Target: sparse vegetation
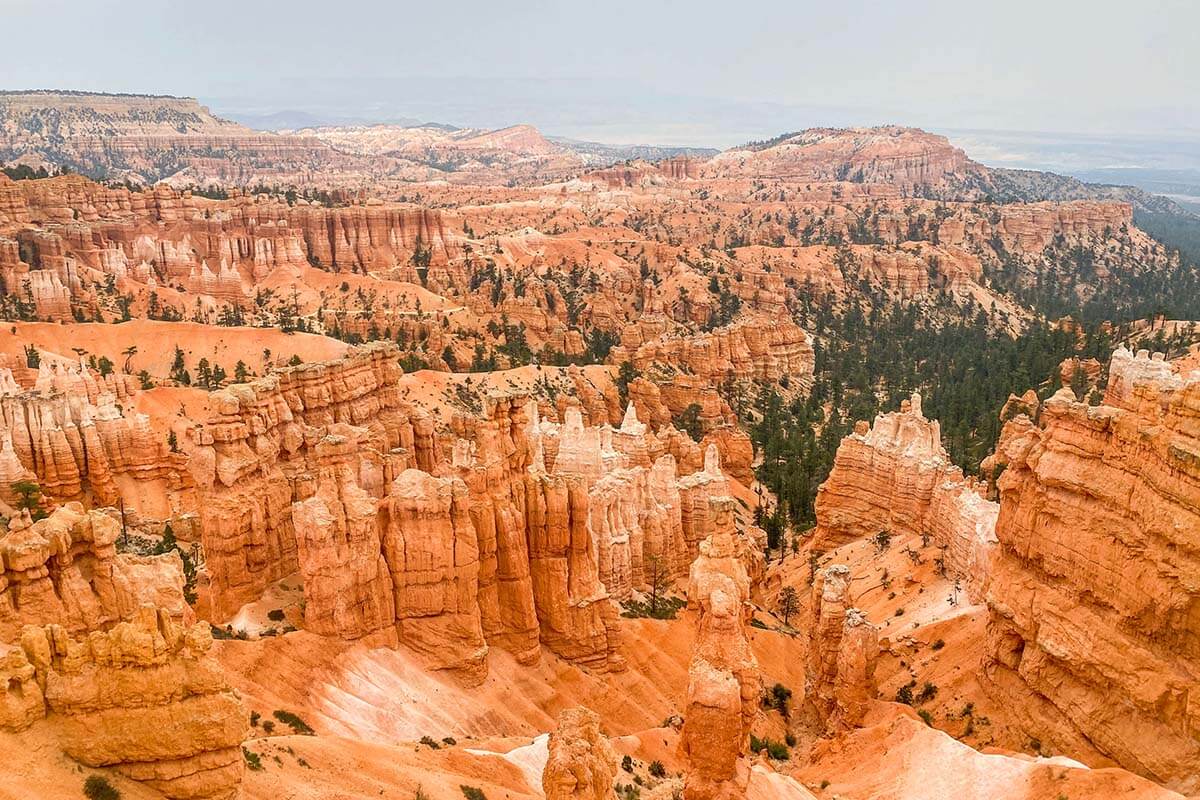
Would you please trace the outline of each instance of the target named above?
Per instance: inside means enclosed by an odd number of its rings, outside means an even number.
[[[90,800],[120,800],[121,796],[120,792],[111,783],[107,777],[100,775],[91,775],[84,781],[83,791],[84,795]]]
[[[262,771],[264,768],[259,754],[243,746],[242,751],[244,759],[248,769],[252,771]]]
[[[292,712],[284,710],[276,710],[272,713],[276,720],[290,727],[295,734],[310,735],[315,735],[315,731],[305,722],[298,716]]]

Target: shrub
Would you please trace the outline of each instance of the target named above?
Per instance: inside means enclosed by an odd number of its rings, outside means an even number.
[[[262,727],[265,733],[269,735],[272,734],[275,728],[275,724],[272,720],[267,720],[262,723]]]
[[[621,616],[627,618],[648,618],[664,620],[672,620],[676,618],[676,613],[686,605],[686,599],[672,596],[664,596],[657,599],[656,607],[652,608],[652,603],[632,599],[621,602]]]
[[[426,745],[432,749],[439,749],[440,747],[439,743],[429,736],[427,735],[420,738],[420,744]]]
[[[917,696],[917,701],[923,703],[933,699],[938,694],[938,687],[930,682],[925,682]]]
[[[442,739],[442,743],[448,746],[453,746],[457,743],[455,738],[447,736]]]
[[[83,790],[84,795],[91,800],[120,800],[121,794],[110,782],[106,777],[99,775],[92,775],[85,780]]]
[[[460,785],[460,788],[466,800],[487,800],[485,793],[480,788],[466,785]]]
[[[776,760],[787,760],[789,757],[789,749],[782,743],[767,739],[767,752],[770,758]]]
[[[933,716],[929,711],[925,709],[918,710],[918,714],[923,721],[928,725],[932,727],[933,723]]]
[[[244,747],[242,747],[243,756],[248,768],[253,771],[259,771],[263,770],[263,767],[260,756],[256,753]]]
[[[649,772],[652,776],[660,778],[665,777],[666,771],[664,766],[661,761],[655,760],[649,766]]]
[[[275,710],[272,715],[279,721],[291,727],[294,732],[298,734],[309,735],[314,735],[315,731],[297,715],[289,711],[281,710]]]
[[[621,761],[621,768],[623,771],[633,773],[633,764],[632,759],[630,755],[624,755]]]
[[[260,714],[256,711],[252,711],[250,715],[250,723],[252,727],[257,727],[261,718]]]
[[[895,698],[896,702],[912,705],[913,701],[913,692],[912,690],[915,685],[915,681],[911,681],[908,683],[901,687],[897,690]]]
[[[771,687],[770,694],[771,704],[786,720],[789,716],[789,702],[792,696],[792,691],[781,683],[776,683]]]
[[[932,648],[935,652],[941,649],[946,645],[943,639],[939,638],[934,642],[932,644]]]
[[[268,612],[267,617],[270,621],[278,622],[285,620],[285,612],[281,609],[273,609]]]
[[[794,734],[790,732],[785,734],[785,742],[788,747],[795,747],[797,740]]]

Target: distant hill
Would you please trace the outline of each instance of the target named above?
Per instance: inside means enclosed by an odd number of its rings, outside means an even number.
[[[579,154],[589,166],[607,166],[621,162],[638,160],[651,162],[680,157],[687,157],[697,159],[706,159],[719,154],[719,150],[711,148],[663,145],[636,144],[630,145],[615,145],[550,136],[549,140]]]

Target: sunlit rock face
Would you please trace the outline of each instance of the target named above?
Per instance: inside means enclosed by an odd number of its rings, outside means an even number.
[[[999,542],[988,599],[990,613],[984,673],[991,691],[1018,713],[1028,733],[1062,753],[1090,746],[1123,766],[1186,793],[1197,791],[1200,775],[1190,766],[1200,762],[1200,716],[1194,699],[1200,691],[1200,439],[1200,373],[1151,355],[1120,350],[1113,356],[1105,402],[1092,408],[1064,388],[1043,404],[1036,426],[1024,415],[1009,422],[996,459],[1004,468],[999,480],[1000,510],[996,531]]]
[[[617,771],[617,755],[600,729],[600,722],[596,714],[583,706],[565,709],[559,716],[557,727],[549,736],[547,761],[542,774],[542,787],[547,800],[607,800],[613,792],[613,781]]]
[[[820,549],[829,549],[857,539],[874,537],[881,532],[927,537],[942,548],[947,572],[962,579],[971,598],[981,601],[989,579],[991,554],[995,545],[995,521],[1000,507],[984,498],[982,484],[966,477],[950,460],[941,442],[939,424],[923,417],[920,395],[915,395],[896,412],[879,414],[871,427],[861,420],[853,433],[841,442],[829,478],[822,484],[816,499],[817,528],[814,539]]]
[[[714,533],[700,545],[700,555],[691,566],[688,590],[688,606],[698,611],[698,629],[690,666],[686,708],[680,748],[688,764],[684,794],[689,800],[744,797],[749,779],[749,765],[746,757],[750,728],[756,713],[761,684],[757,661],[751,651],[745,629],[751,610],[749,603],[750,579],[735,550],[731,498],[713,498]]]

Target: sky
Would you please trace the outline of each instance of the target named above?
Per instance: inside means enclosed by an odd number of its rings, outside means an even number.
[[[1200,3],[1193,0],[1008,0],[1003,3],[936,0],[873,2],[609,0],[592,2],[292,0],[285,2],[209,0],[0,0],[0,18],[7,33],[0,51],[0,89],[60,88],[195,95],[217,112],[245,118],[282,112],[304,112],[321,121],[375,121],[406,118],[490,127],[529,121],[551,134],[616,142],[661,142],[722,147],[802,127],[894,122],[947,130],[1052,131],[1194,140],[1200,132]]]

